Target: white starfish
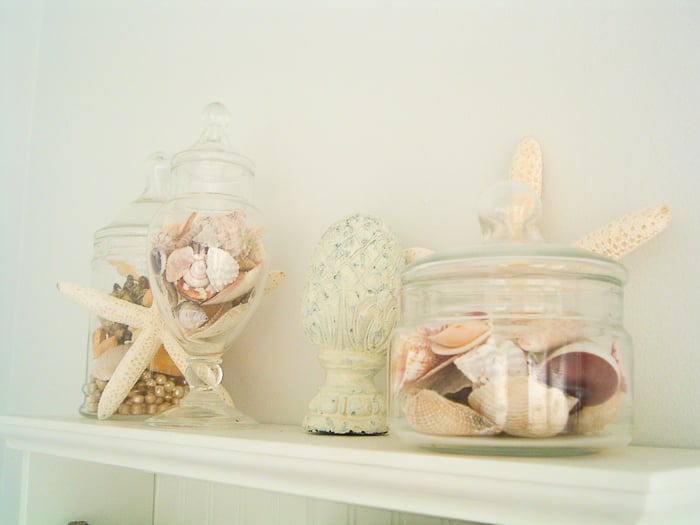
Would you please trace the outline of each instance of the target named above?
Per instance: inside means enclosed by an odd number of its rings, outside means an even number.
[[[161,343],[179,370],[184,374],[187,367],[188,355],[167,328],[155,303],[150,308],[123,300],[97,290],[73,283],[61,282],[57,285],[59,290],[102,318],[138,329],[132,344],[120,362],[106,385],[98,403],[97,418],[102,419],[109,418],[117,409],[152,360]],[[284,272],[269,272],[264,294],[266,295],[279,286],[284,278]],[[229,405],[233,407],[233,400],[222,385],[218,385],[216,389],[218,395]]]

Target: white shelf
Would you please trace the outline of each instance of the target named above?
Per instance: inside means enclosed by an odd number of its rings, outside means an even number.
[[[634,447],[584,456],[556,458],[513,458],[453,455],[411,449],[389,436],[359,437],[309,435],[294,426],[263,425],[253,430],[223,431],[190,431],[153,429],[136,422],[97,421],[79,417],[41,418],[0,416],[0,432],[10,448],[103,464],[116,465],[151,472],[361,505],[477,522],[519,524],[574,523],[700,523],[700,450]]]

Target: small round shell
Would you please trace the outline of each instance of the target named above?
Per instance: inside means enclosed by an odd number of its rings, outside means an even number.
[[[197,303],[190,301],[186,301],[178,305],[177,310],[177,317],[179,322],[182,327],[188,330],[194,330],[206,324],[209,318],[202,308]]]
[[[190,286],[194,288],[206,288],[209,284],[209,279],[207,276],[207,264],[201,255],[195,255],[195,259],[190,266],[185,272],[182,279]]]

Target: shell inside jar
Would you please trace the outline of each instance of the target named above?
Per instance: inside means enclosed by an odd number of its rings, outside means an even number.
[[[545,438],[561,435],[581,435],[601,432],[618,417],[625,401],[627,390],[618,342],[580,321],[568,319],[525,319],[492,321],[485,315],[473,315],[460,320],[422,325],[398,332],[393,338],[390,365],[392,395],[410,427],[417,432],[432,435],[465,436],[504,435],[525,438]]]

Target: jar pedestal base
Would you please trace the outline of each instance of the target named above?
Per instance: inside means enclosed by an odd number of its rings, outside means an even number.
[[[179,405],[147,419],[146,423],[153,426],[177,428],[209,428],[218,429],[241,428],[252,428],[258,425],[256,421],[233,406],[228,406],[214,391],[199,391],[193,390],[183,399]]]

